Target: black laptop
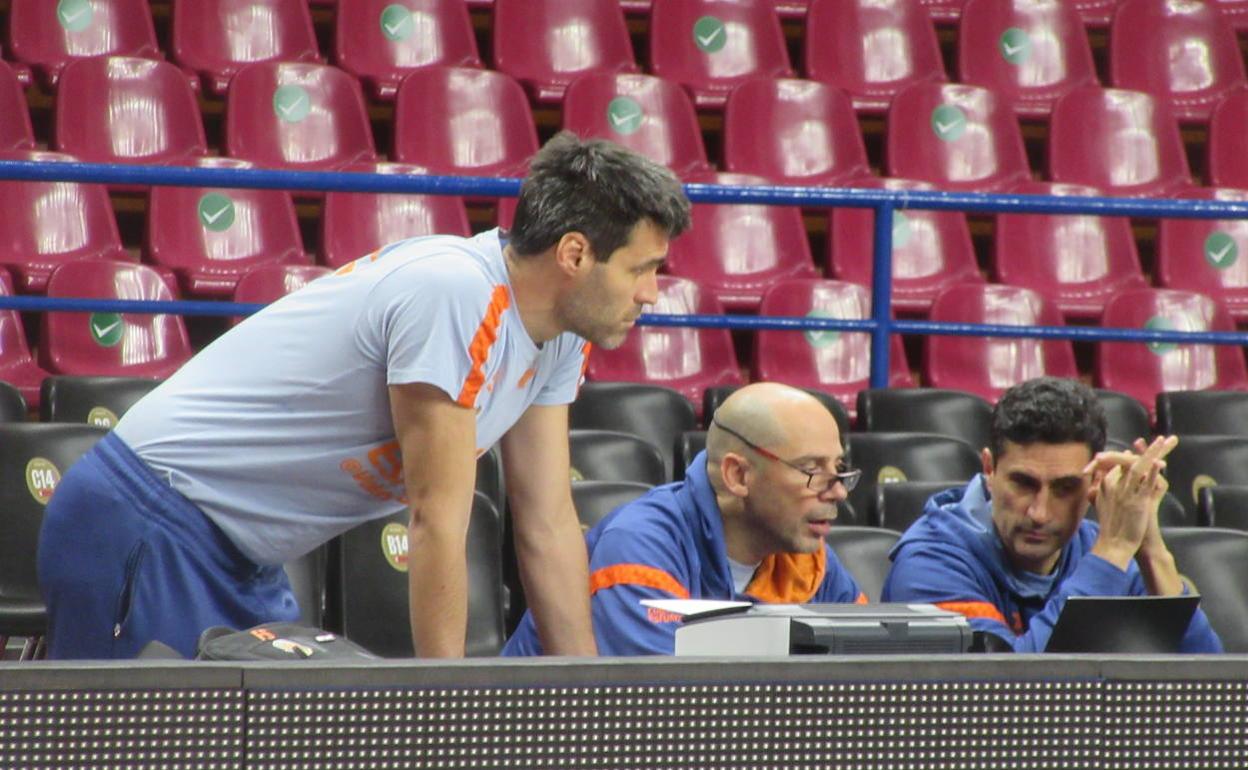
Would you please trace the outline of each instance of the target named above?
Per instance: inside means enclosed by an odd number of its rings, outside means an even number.
[[[1179,652],[1180,643],[1200,602],[1200,595],[1175,596],[1087,597],[1068,597],[1046,647],[1046,652],[1085,653],[1152,653],[1169,654]]]

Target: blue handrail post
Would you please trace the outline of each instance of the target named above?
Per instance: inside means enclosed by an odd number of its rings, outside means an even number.
[[[884,388],[888,386],[890,368],[889,355],[890,351],[891,313],[891,270],[892,236],[895,206],[891,203],[882,203],[875,210],[873,244],[872,315],[874,326],[871,334],[870,367],[870,383],[872,388]]]

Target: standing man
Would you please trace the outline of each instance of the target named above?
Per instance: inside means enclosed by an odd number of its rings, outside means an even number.
[[[593,624],[600,653],[614,655],[673,654],[680,617],[641,605],[641,599],[710,599],[781,603],[834,602],[866,602],[866,598],[825,542],[840,503],[858,481],[861,471],[847,468],[836,419],[818,400],[798,389],[774,383],[753,383],[734,392],[716,412],[707,436],[707,449],[694,457],[682,482],[662,486],[611,513],[588,533]],[[537,655],[556,650],[537,634],[533,614],[526,614],[502,653],[506,655]]]
[[[1043,652],[1067,596],[1178,595],[1186,590],[1160,532],[1157,510],[1168,485],[1161,472],[1165,455],[1178,443],[1175,437],[1158,437],[1149,446],[1137,440],[1136,452],[1102,452],[1106,441],[1106,417],[1093,391],[1075,380],[1040,377],[1012,387],[1003,394],[993,411],[989,448],[982,449],[983,472],[965,486],[932,496],[919,520],[908,529],[889,556],[894,563],[882,592],[884,601],[931,603],[966,615],[973,629],[991,633],[1018,652]],[[1203,612],[1198,609],[1181,643],[1184,652],[1221,652],[1221,644]],[[1100,526],[1084,518],[1094,501]]]
[[[644,306],[657,301],[657,271],[665,261],[669,241],[689,226],[689,204],[673,173],[619,146],[562,133],[533,158],[510,233],[494,229],[474,237],[417,237],[385,247],[276,302],[216,340],[127,413],[117,427],[65,475],[48,506],[37,560],[49,617],[49,651],[53,658],[125,658],[156,639],[190,657],[202,629],[220,624],[237,628],[299,617],[282,565],[361,522],[408,509],[410,625],[416,654],[430,657],[463,655],[466,626],[466,539],[478,456],[500,440],[522,579],[542,640],[558,654],[594,655],[588,607],[586,553],[569,491],[567,404],[574,400],[591,343],[610,349],[621,344]]]

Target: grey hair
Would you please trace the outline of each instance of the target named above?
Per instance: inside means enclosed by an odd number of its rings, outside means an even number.
[[[667,168],[617,144],[601,139],[582,140],[566,130],[553,137],[533,156],[529,174],[523,182],[513,225],[508,235],[510,245],[518,256],[537,255],[556,245],[566,232],[581,232],[588,240],[598,261],[605,261],[628,241],[636,225],[647,219],[673,239],[690,226],[690,205],[676,176]]]

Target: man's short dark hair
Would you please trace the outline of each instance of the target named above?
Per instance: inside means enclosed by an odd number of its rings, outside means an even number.
[[[647,219],[673,239],[690,226],[690,205],[676,176],[668,169],[615,143],[599,139],[583,141],[570,132],[562,132],[550,140],[532,159],[529,173],[522,185],[514,222],[508,236],[511,247],[520,256],[540,254],[558,243],[563,234],[575,231],[586,236],[598,260],[603,261],[626,243],[638,223]]]
[[[1104,410],[1093,391],[1076,380],[1051,377],[1041,377],[1023,382],[1008,389],[1001,397],[993,410],[990,437],[990,448],[995,463],[1002,455],[1006,441],[1020,445],[1078,443],[1086,443],[1092,455],[1102,451],[1106,445],[1107,424]]]

